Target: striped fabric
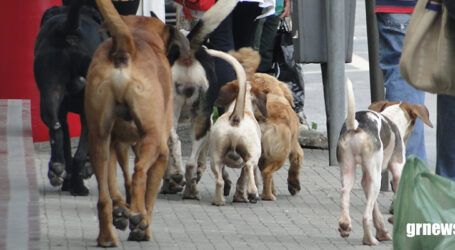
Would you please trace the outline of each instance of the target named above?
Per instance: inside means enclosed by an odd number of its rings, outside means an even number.
[[[417,0],[376,0],[376,5],[375,12],[384,13],[412,13],[417,2]]]
[[[440,0],[432,0],[430,1],[429,1],[426,7],[427,9],[437,11],[439,12],[442,11],[442,1]]]

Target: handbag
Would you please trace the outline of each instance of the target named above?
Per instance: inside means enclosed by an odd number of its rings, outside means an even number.
[[[293,35],[286,22],[283,18],[280,22],[275,39],[272,62],[271,73],[279,80],[286,83],[290,89],[293,95],[294,105],[294,109],[297,113],[303,110],[304,102],[304,88],[303,71],[300,65],[295,62],[294,55]]]
[[[455,53],[454,49],[455,43],[455,38],[453,33],[448,25],[448,14],[447,9],[443,6],[441,1],[419,0],[416,6],[409,22],[406,35],[404,40],[400,62],[400,69],[402,77],[411,85],[417,89],[433,93],[442,94],[455,95]]]

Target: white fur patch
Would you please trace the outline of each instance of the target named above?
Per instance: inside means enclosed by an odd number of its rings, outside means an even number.
[[[208,89],[209,85],[206,75],[206,73],[204,69],[198,60],[195,60],[189,67],[182,65],[177,62],[172,66],[172,74],[174,83],[189,84],[194,85],[195,88],[201,87],[204,91],[204,92]]]

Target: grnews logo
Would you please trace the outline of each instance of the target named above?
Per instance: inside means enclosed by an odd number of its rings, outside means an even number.
[[[426,236],[436,236],[440,235],[445,236],[455,235],[455,224],[449,223],[407,223],[406,228],[407,237],[411,238],[417,236],[421,235]]]

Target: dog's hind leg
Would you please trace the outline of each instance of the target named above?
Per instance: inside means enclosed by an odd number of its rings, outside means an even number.
[[[84,176],[89,177],[94,173],[88,161],[88,131],[85,116],[83,113],[80,117],[81,121],[81,135],[79,139],[78,147],[73,159],[72,163],[71,186],[71,194],[77,196],[84,196],[88,195],[89,191],[85,186],[83,180]]]
[[[376,201],[374,205],[373,214],[373,219],[374,225],[376,229],[376,239],[380,241],[385,241],[392,240],[392,238],[389,234],[385,228],[384,224],[384,220],[382,215],[379,209],[377,201]]]
[[[299,144],[297,140],[296,139],[293,143],[289,157],[290,167],[288,173],[288,180],[287,178],[288,186],[288,191],[289,191],[291,195],[295,195],[301,190],[301,186],[299,178],[300,170],[302,165],[303,157],[303,151]]]
[[[196,170],[198,163],[198,161],[202,151],[207,147],[208,133],[207,135],[197,140],[193,140],[192,151],[189,159],[187,163],[186,168],[185,174],[186,184],[185,189],[183,193],[183,199],[195,199],[199,200],[200,198],[199,192],[197,189],[197,181]]]
[[[90,162],[88,156],[88,132],[85,115],[83,112],[80,116],[81,124],[81,133],[80,137],[77,151],[75,153],[73,161],[75,166],[77,166],[79,172],[83,179],[87,179],[91,177],[93,174],[93,170],[91,167]]]
[[[257,161],[253,162],[250,158],[250,160],[246,162],[246,166],[243,168],[246,168],[247,173],[248,177],[248,185],[247,183],[248,189],[248,200],[252,203],[256,203],[259,197],[255,179],[254,169],[257,165]]]
[[[363,230],[364,228],[363,244],[368,245],[378,245],[379,243],[377,239],[373,236],[372,229],[372,222],[373,212],[380,189],[381,174],[382,152],[378,152],[378,153],[369,159],[365,159],[363,163],[363,175],[361,183],[365,193],[367,200],[366,206],[363,217]],[[375,214],[378,215],[378,213]]]
[[[148,175],[147,180],[146,202],[147,213],[148,225],[145,231],[145,239],[151,239],[151,226],[152,214],[159,188],[160,182],[164,174],[167,165],[169,153],[167,147],[162,147],[162,151],[157,160],[150,169],[147,174]],[[130,235],[133,234],[134,230],[133,230]]]
[[[40,112],[42,121],[45,123],[49,130],[51,153],[50,162],[49,160],[48,176],[51,186],[61,186],[63,182],[63,176],[65,168],[65,159],[63,147],[63,137],[64,137],[61,123],[58,116],[58,110],[63,100],[63,95],[55,92],[42,91],[40,98]]]
[[[154,131],[150,129],[146,132],[144,132],[145,136],[141,139],[140,144],[141,149],[138,157],[138,161],[135,163],[134,172],[132,180],[132,194],[130,206],[130,215],[129,222],[131,231],[127,240],[134,241],[148,241],[150,236],[147,232],[149,226],[147,212],[146,201],[145,197],[148,189],[148,184],[149,170],[156,173],[157,169],[151,168],[159,158],[162,152],[158,140],[162,135],[159,135]],[[162,173],[153,177],[155,181],[159,183],[164,174],[165,168],[163,166]],[[136,126],[141,127],[144,125],[142,124]],[[158,176],[158,181],[154,178]],[[167,163],[167,159],[163,162]],[[159,164],[160,168],[163,165]]]
[[[207,158],[208,150],[208,144],[207,142],[199,154],[198,163],[196,174],[197,182],[198,184],[199,182],[202,177],[202,176],[206,169]]]
[[[182,98],[174,97],[173,113],[174,115],[173,120],[173,124],[170,135],[168,143],[170,151],[170,155],[168,165],[165,173],[163,179],[163,184],[161,188],[161,193],[166,194],[175,194],[182,191],[185,184],[183,173],[183,166],[182,155],[181,142],[177,133],[177,130],[181,111],[183,104],[184,104]]]
[[[120,160],[121,159],[126,157],[120,154],[125,153],[125,148],[126,148],[126,154],[127,154],[128,147],[124,147],[120,145],[122,143],[113,142],[115,143],[111,143],[110,150],[110,154],[108,170],[108,182],[110,195],[112,199],[113,203],[113,223],[116,228],[121,230],[125,230],[128,226],[128,222],[129,214],[126,202],[118,187],[117,182],[117,160],[119,159],[119,162],[123,169],[122,163],[123,164],[125,163]]]
[[[233,202],[244,202],[244,203],[248,202],[248,198],[246,192],[246,188],[248,181],[248,174],[245,166],[241,169],[241,173],[237,181],[236,186],[236,191],[233,198]]]
[[[224,181],[223,195],[226,196],[228,196],[229,195],[232,184],[232,182],[229,177],[229,175],[225,167],[224,169],[223,167],[222,172],[222,177]]]
[[[344,237],[348,237],[351,231],[351,219],[349,214],[350,198],[350,193],[354,183],[355,179],[356,171],[355,172],[356,166],[353,157],[349,155],[342,158],[343,159],[338,159],[340,165],[341,171],[340,169],[342,183],[341,198],[341,206],[342,210],[341,213],[341,217],[338,222],[339,226],[339,230],[340,236]]]
[[[222,188],[224,184],[224,181],[222,175],[222,168],[224,168],[220,159],[216,159],[212,156],[211,163],[211,168],[215,176],[216,180],[216,189],[214,198],[211,205],[222,206],[226,203],[222,194]]]
[[[267,163],[267,165],[260,167],[262,168],[261,172],[263,183],[263,191],[261,196],[262,200],[276,200],[276,198],[272,191],[273,185],[273,172],[274,172],[273,168],[274,168],[273,164]]]
[[[163,179],[163,184],[161,189],[161,193],[166,194],[175,194],[182,191],[185,184],[186,184],[184,179],[183,172],[183,167],[181,148],[181,143],[178,135],[176,131],[175,127],[172,127],[171,132],[168,143],[170,151],[169,163],[166,169]]]

